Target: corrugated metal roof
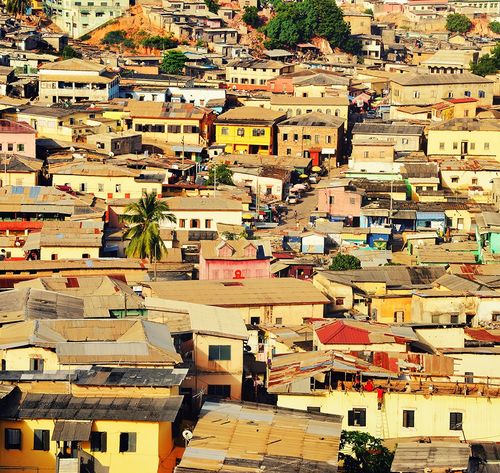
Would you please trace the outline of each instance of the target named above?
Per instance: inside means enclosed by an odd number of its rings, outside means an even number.
[[[445,469],[450,471],[455,470],[466,470],[468,466],[471,452],[470,445],[458,442],[443,442],[421,443],[416,442],[398,443],[391,468],[392,473],[405,472],[409,473],[424,472],[428,468],[433,470],[437,468]]]
[[[180,473],[226,471],[235,471],[246,473],[257,471],[298,472],[313,471],[317,473],[337,472],[337,462],[342,416],[309,413],[302,411],[279,408],[272,406],[229,403],[217,403],[205,402],[193,436],[176,471]]]
[[[63,420],[56,420],[51,440],[54,441],[88,441],[91,433],[92,421]]]
[[[88,386],[120,386],[133,387],[137,386],[168,387],[180,385],[186,376],[188,369],[137,368],[129,368],[111,367],[95,366],[87,371],[77,371],[75,377],[74,384]]]

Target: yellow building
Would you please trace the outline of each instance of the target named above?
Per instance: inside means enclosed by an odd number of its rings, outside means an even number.
[[[427,154],[435,157],[442,156],[453,157],[488,158],[493,158],[500,162],[500,124],[498,119],[454,118],[453,119],[431,126],[428,133]]]
[[[15,155],[3,155],[0,159],[0,187],[9,186],[34,186],[38,185],[39,175],[43,164],[41,160]]]
[[[216,142],[220,144],[224,144],[226,153],[256,154],[271,155],[276,153],[277,145],[277,135],[276,124],[285,119],[287,114],[281,112],[269,110],[258,107],[248,107],[244,107],[236,108],[220,115],[215,123],[216,131]]]
[[[185,375],[185,370],[139,369],[116,369],[93,367],[91,371],[67,372],[54,376],[52,382],[47,382],[42,374],[32,373],[33,382],[22,382],[17,386],[0,386],[5,396],[0,403],[0,462],[4,471],[73,472],[95,472],[104,471],[120,473],[125,472],[172,473],[179,453],[175,448],[173,440],[173,426],[183,399],[178,393],[178,385]],[[143,388],[140,379],[148,381],[147,386]],[[120,379],[124,386],[117,386],[116,379]],[[71,385],[68,393],[68,382],[71,378]],[[43,404],[43,409],[37,408]]]
[[[447,98],[459,98],[470,97],[478,99],[477,105],[491,105],[493,102],[493,81],[467,72],[462,74],[442,74],[414,73],[394,74],[390,82],[391,96],[390,94],[391,105],[429,105],[438,103]]]
[[[162,184],[166,177],[165,171],[161,173],[146,172],[121,166],[86,161],[76,163],[49,165],[49,173],[52,177],[52,186],[67,186],[76,191],[89,193],[106,200],[119,198],[134,199],[139,199],[146,193],[152,193],[161,196],[162,190]]]

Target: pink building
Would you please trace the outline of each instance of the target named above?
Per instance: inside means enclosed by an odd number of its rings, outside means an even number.
[[[0,153],[17,154],[23,156],[27,156],[32,158],[36,158],[36,130],[26,123],[24,122],[17,122],[0,118]]]
[[[333,217],[333,220],[340,220],[349,219],[351,224],[355,224],[359,222],[360,212],[362,201],[362,192],[355,187],[349,184],[349,181],[343,180],[330,182],[326,187],[318,189],[318,212],[327,213],[330,218]]]
[[[238,240],[229,240],[201,241],[199,268],[199,280],[235,280],[255,278],[271,278],[270,261],[272,254],[269,242],[265,241],[240,239]]]

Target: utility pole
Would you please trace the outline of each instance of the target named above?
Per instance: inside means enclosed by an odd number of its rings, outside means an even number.
[[[392,223],[393,205],[393,181],[394,183],[393,179],[391,179],[390,184],[390,203],[389,218],[389,222],[391,230],[392,230]]]

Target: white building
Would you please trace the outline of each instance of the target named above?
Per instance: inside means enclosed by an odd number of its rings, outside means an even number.
[[[107,22],[121,16],[130,7],[129,0],[101,0],[97,1],[83,0],[46,0],[45,5],[49,12],[52,21],[60,28],[72,38],[78,38],[92,31]]]
[[[74,58],[63,61],[46,64],[40,67],[39,74],[39,101],[46,103],[56,103],[66,101],[76,102],[93,101],[106,101],[119,96],[119,76],[111,72],[107,71],[105,66],[94,62]]]

